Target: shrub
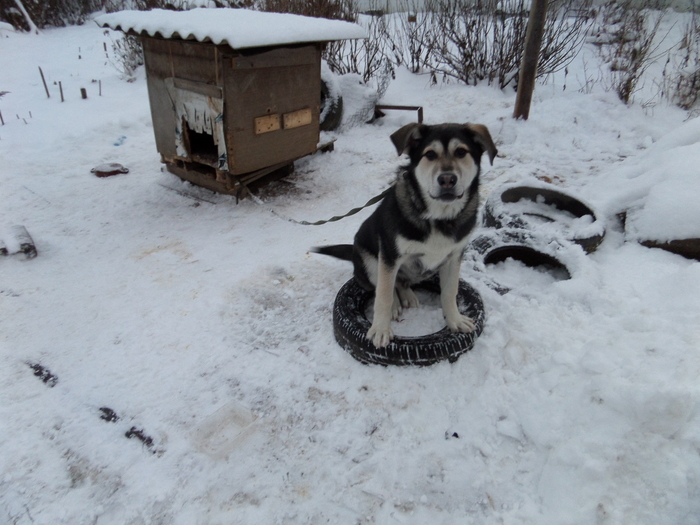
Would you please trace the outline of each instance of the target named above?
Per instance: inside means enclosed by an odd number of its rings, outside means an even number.
[[[22,0],[22,3],[33,22],[40,28],[52,26],[59,27],[75,24],[82,24],[90,13],[102,8],[103,0]],[[29,31],[30,29],[18,8],[14,0],[0,0],[0,19],[5,20],[20,30]]]
[[[474,84],[485,81],[502,89],[517,80],[529,15],[527,0],[502,0],[497,3],[493,0],[431,0],[432,26],[441,29],[426,33],[430,41],[420,43],[428,48],[427,57],[424,61],[436,80],[440,75],[444,78],[452,78],[467,84]],[[588,0],[553,0],[549,5],[544,35],[538,65],[538,77],[563,69],[578,53],[592,20],[588,15]],[[413,45],[417,49],[422,46]]]
[[[663,94],[671,101],[683,109],[688,110],[693,109],[700,101],[700,16],[694,12],[691,20],[685,27],[683,36],[678,48],[679,52],[669,55],[664,72]],[[672,72],[668,73],[669,67]]]
[[[598,19],[594,43],[599,47],[599,55],[608,66],[610,74],[608,78],[609,88],[615,91],[621,100],[626,103],[631,102],[633,94],[638,90],[644,73],[661,55],[656,54],[659,47],[657,35],[664,13],[659,9],[654,10],[646,8],[634,0],[612,0],[602,6]],[[664,7],[657,3],[656,8]]]

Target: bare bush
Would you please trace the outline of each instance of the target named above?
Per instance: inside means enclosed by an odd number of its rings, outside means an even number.
[[[623,102],[629,103],[639,87],[643,75],[652,63],[659,58],[658,50],[660,45],[657,36],[664,12],[660,10],[663,5],[657,4],[657,10],[647,9],[634,0],[612,0],[601,7],[594,43],[599,47],[599,54],[610,70],[609,88],[614,90]]]
[[[485,80],[490,84],[496,84],[502,88],[509,84],[517,75],[527,23],[527,17],[524,8],[524,0],[506,0],[507,10],[496,13],[491,0],[477,0],[473,2],[465,2],[461,0],[433,0],[431,9],[435,15],[434,24],[442,28],[442,32],[433,31],[430,35],[433,39],[427,43],[430,50],[429,67],[434,79],[441,75],[444,79],[451,78],[467,84],[475,84]]]
[[[398,45],[402,51],[401,61],[415,72],[422,69],[430,72],[434,81],[454,79],[465,84],[474,84],[485,81],[502,89],[517,80],[529,15],[527,0],[428,0],[424,11],[401,17],[401,38]],[[589,0],[554,0],[550,3],[539,61],[538,76],[549,74],[565,67],[579,52],[592,19],[589,15]]]
[[[195,0],[103,0],[105,10],[109,13],[126,9],[137,10],[165,9],[179,11],[188,10],[199,6],[202,3]],[[256,0],[213,0],[215,7],[232,7],[236,8],[243,7],[247,8],[252,7],[256,4]]]
[[[365,83],[389,69],[393,72],[392,62],[390,58],[391,54],[391,42],[388,37],[389,32],[386,23],[386,17],[365,15],[358,18],[358,22],[367,30],[369,37],[366,39],[337,41],[328,43],[323,53],[324,58],[333,72],[340,74],[356,73],[360,75]]]
[[[430,43],[436,40],[435,33],[440,30],[435,12],[429,10],[425,10],[414,0],[404,0],[396,14],[390,20],[386,27],[386,32],[384,36],[388,41],[388,47],[391,51],[392,61],[398,66],[406,66],[412,73],[418,73],[429,68],[431,52]]]
[[[137,37],[130,35],[125,35],[113,41],[112,48],[113,55],[108,59],[114,68],[120,73],[121,77],[131,83],[135,78],[135,72],[138,67],[144,64],[143,50],[140,42]],[[109,35],[109,30],[104,32]]]
[[[694,11],[692,17],[686,26],[677,53],[670,54],[664,69],[663,95],[667,97],[671,102],[686,110],[693,109],[700,101],[700,16]]]
[[[353,21],[357,20],[357,10],[352,0],[260,0],[258,8],[263,11],[297,14],[307,16]]]
[[[22,0],[23,5],[32,21],[39,29],[52,26],[57,27],[84,23],[88,15],[102,7],[103,0]],[[5,20],[21,31],[29,31],[30,29],[25,18],[20,11],[15,0],[0,0],[0,19]]]

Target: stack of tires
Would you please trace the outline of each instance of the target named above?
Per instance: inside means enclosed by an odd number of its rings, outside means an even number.
[[[548,183],[534,181],[527,184],[507,184],[492,192],[484,205],[482,221],[484,227],[472,241],[467,251],[467,259],[473,263],[475,269],[485,272],[487,265],[498,263],[511,258],[533,267],[543,266],[559,270],[569,278],[582,266],[582,257],[595,251],[601,243],[605,234],[605,224],[590,205],[569,193]],[[508,293],[508,289],[495,283],[490,284],[501,294]]]

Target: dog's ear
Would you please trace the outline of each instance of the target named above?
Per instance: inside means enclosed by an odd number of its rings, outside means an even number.
[[[418,143],[425,133],[427,126],[416,123],[412,123],[402,127],[390,136],[399,156],[405,153]]]
[[[466,123],[466,127],[475,134],[475,139],[487,152],[489,156],[490,164],[493,165],[493,161],[498,152],[496,147],[486,126],[479,124]]]

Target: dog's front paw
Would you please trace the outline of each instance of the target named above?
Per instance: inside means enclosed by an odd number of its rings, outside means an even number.
[[[385,328],[381,329],[373,325],[372,325],[367,333],[367,338],[371,340],[376,348],[380,348],[388,346],[391,341],[393,337],[393,333],[390,327]]]
[[[446,319],[447,327],[453,332],[461,332],[465,333],[473,331],[476,327],[475,323],[470,317],[459,314],[452,319]]]

